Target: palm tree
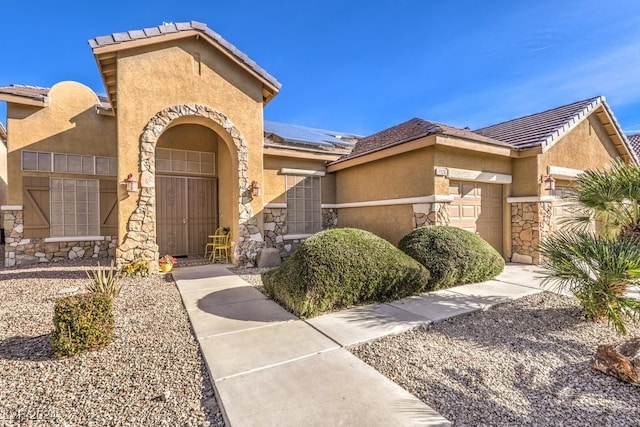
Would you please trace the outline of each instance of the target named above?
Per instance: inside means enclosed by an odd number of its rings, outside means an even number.
[[[553,285],[556,289],[573,293],[578,299],[587,317],[592,320],[607,319],[619,334],[626,334],[626,323],[640,321],[640,301],[625,296],[629,286],[638,282],[640,275],[640,167],[616,161],[609,171],[587,171],[579,177],[574,195],[569,199],[570,206],[569,210],[574,216],[563,230],[544,240],[541,244],[542,266],[546,268],[544,283]],[[592,230],[594,220],[598,225],[599,234]]]
[[[586,171],[577,178],[577,186],[573,195],[567,199],[568,211],[572,213],[573,218],[567,220],[569,228],[583,230],[592,225],[594,220],[600,227],[600,233],[609,236],[621,236],[632,235],[640,237],[640,165],[628,165],[617,159],[608,171]]]

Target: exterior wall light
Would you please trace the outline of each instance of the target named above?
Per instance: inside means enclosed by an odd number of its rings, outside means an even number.
[[[541,183],[545,184],[543,185],[545,190],[550,192],[555,190],[555,179],[550,175],[542,175],[541,178]]]
[[[262,194],[262,190],[259,182],[254,180],[251,184],[252,196],[255,197],[260,197]]]
[[[134,174],[130,173],[127,178],[126,182],[127,190],[128,193],[137,193],[138,191],[138,181],[134,175]]]

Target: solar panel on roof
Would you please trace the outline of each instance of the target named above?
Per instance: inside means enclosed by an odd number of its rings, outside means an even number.
[[[331,148],[340,147],[352,147],[354,144],[336,137],[333,135],[343,135],[339,132],[329,131],[322,129],[313,128],[270,121],[265,121],[264,126],[265,132],[274,134],[285,140],[286,142],[310,146]],[[344,133],[344,136],[351,138],[356,136]]]

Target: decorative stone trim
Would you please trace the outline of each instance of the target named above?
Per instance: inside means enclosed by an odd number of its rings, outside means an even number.
[[[286,221],[286,208],[267,208],[266,206],[263,210],[263,215],[265,242],[267,247],[277,248],[282,256],[284,257],[289,254],[285,247],[284,236],[287,232]]]
[[[286,217],[286,203],[283,208],[275,207],[264,207],[263,212],[265,243],[267,247],[275,248],[279,250],[281,257],[286,258],[299,244],[312,235],[297,235],[287,234]],[[335,228],[338,224],[338,211],[334,208],[322,208],[322,225],[323,229]],[[276,205],[275,203],[268,206]]]
[[[525,262],[529,261],[533,264],[540,264],[540,258],[539,250],[541,241],[552,234],[554,229],[553,208],[553,202],[542,201],[544,202],[512,202],[511,209],[512,245],[512,261]]]
[[[14,210],[3,209],[4,214],[3,227],[5,231],[5,267],[11,267],[16,265],[17,261],[17,257],[20,253],[17,247],[21,246],[20,250],[24,250],[23,213],[22,209]]]
[[[322,229],[329,229],[334,228],[338,226],[338,210],[335,208],[322,208]]]
[[[1,211],[21,211],[23,210],[23,206],[21,205],[2,205],[0,208]]]
[[[23,215],[22,209],[16,211],[5,211],[4,227],[9,233],[5,240],[5,266],[10,267],[33,264],[53,262],[66,259],[87,258],[100,258],[114,257],[116,252],[117,236],[102,236],[97,240],[87,240],[79,241],[65,238],[65,241],[51,241],[47,238],[24,238]]]
[[[238,242],[231,257],[240,264],[250,264],[257,254],[257,250],[264,245],[257,219],[254,217],[251,206],[251,190],[248,178],[248,153],[245,139],[229,118],[220,112],[207,106],[195,104],[185,104],[170,107],[158,112],[146,125],[140,137],[140,189],[136,208],[127,221],[127,230],[117,251],[117,261],[118,265],[137,260],[157,262],[159,256],[156,231],[155,154],[158,138],[173,121],[181,117],[200,117],[208,119],[219,126],[230,135],[237,151],[238,166],[239,208]]]
[[[450,203],[423,203],[419,204],[413,204],[413,227],[416,228],[427,225],[448,225],[450,222]]]

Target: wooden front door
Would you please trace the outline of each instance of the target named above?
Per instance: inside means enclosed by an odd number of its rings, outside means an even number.
[[[200,254],[204,252],[204,247],[207,241],[207,236],[217,228],[217,180],[213,178],[201,178],[166,176],[157,176],[156,183],[157,216],[156,220],[157,228],[157,239],[160,255],[169,254],[174,256]]]

